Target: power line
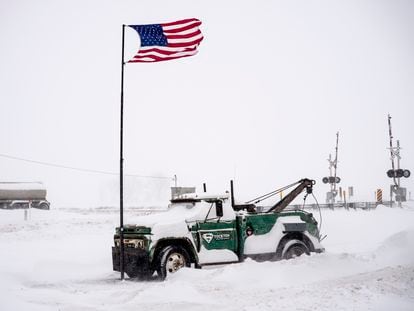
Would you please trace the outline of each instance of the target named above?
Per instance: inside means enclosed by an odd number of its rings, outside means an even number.
[[[0,153],[0,157],[16,160],[41,165],[59,168],[72,170],[92,173],[110,175],[119,175],[119,173],[112,172],[106,171],[98,170],[83,168],[69,166],[46,162],[33,160]],[[173,177],[159,176],[144,175],[132,174],[125,174],[125,176],[132,177],[144,178],[161,179],[167,179],[171,180],[175,179]]]

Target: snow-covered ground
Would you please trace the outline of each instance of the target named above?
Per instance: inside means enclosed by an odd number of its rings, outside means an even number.
[[[256,263],[250,259],[243,263],[200,270],[184,269],[162,282],[119,281],[119,273],[112,272],[111,254],[112,236],[119,217],[115,209],[84,209],[32,210],[26,222],[23,210],[0,210],[0,310],[224,310],[414,310],[414,203],[401,209],[381,207],[373,211],[353,210],[323,211],[323,233],[329,235],[323,242],[327,252],[288,261]],[[126,223],[133,218],[132,212],[125,215]]]

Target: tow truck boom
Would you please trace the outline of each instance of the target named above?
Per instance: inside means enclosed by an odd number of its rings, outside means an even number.
[[[298,186],[294,189],[281,200],[274,205],[267,211],[268,213],[273,212],[280,212],[286,208],[305,188],[306,190],[306,194],[311,194],[313,189],[313,185],[315,184],[315,180],[312,180],[305,178],[298,181]]]

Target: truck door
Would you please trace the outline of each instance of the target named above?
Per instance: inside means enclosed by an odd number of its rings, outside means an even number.
[[[223,209],[232,207],[228,206],[224,206],[222,201],[212,202],[213,206],[209,210],[209,212],[204,220],[197,221],[196,226],[199,244],[198,251],[199,260],[200,264],[228,262],[234,262],[238,261],[237,250],[238,244],[235,218],[233,209],[231,214],[222,213],[221,216],[217,214],[217,210],[220,210],[220,204]]]

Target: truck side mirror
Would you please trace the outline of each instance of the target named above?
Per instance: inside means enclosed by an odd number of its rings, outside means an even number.
[[[222,217],[224,215],[223,212],[223,203],[220,199],[220,201],[216,201],[216,216],[218,217]]]

